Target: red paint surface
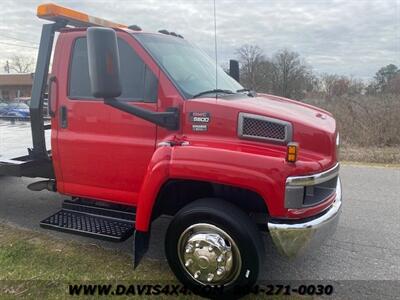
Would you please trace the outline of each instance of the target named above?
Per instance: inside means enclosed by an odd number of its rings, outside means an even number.
[[[329,113],[295,101],[274,96],[261,94],[255,99],[244,95],[243,99],[229,100],[206,98],[183,100],[173,85],[152,59],[130,35],[118,31],[119,36],[126,40],[159,78],[158,103],[131,103],[155,111],[164,111],[169,107],[178,107],[181,112],[180,131],[170,131],[106,105],[101,101],[69,99],[67,95],[69,62],[71,48],[75,39],[85,34],[84,30],[69,30],[60,34],[56,47],[52,72],[57,78],[56,88],[53,88],[53,106],[56,110],[56,117],[52,119],[52,144],[54,164],[59,192],[67,195],[85,197],[137,206],[136,228],[145,232],[148,228],[153,206],[160,188],[168,179],[189,179],[221,183],[244,188],[257,192],[264,199],[271,216],[282,218],[301,218],[317,214],[332,203],[332,198],[317,206],[300,210],[288,210],[284,208],[285,181],[288,176],[313,174],[331,168],[336,162],[335,138],[336,134],[336,122]],[[298,161],[294,164],[285,162],[286,147],[269,143],[239,139],[237,135],[237,121],[239,112],[247,112],[275,118],[291,122],[293,126],[293,141],[299,143]],[[211,118],[206,132],[193,132],[189,112],[208,112]],[[59,108],[64,105],[68,109],[68,129],[59,128]],[[159,141],[184,140],[190,143],[186,146],[156,147]]]

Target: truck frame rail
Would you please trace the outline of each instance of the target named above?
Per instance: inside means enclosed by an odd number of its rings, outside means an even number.
[[[50,152],[48,152],[48,158],[42,159],[33,159],[28,155],[15,158],[11,159],[6,159],[0,160],[0,176],[5,175],[9,176],[22,177],[29,177],[33,178],[38,177],[53,179],[55,178]]]

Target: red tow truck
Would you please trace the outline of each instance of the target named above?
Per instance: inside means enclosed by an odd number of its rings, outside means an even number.
[[[147,250],[152,221],[161,215],[173,216],[165,237],[165,251],[170,267],[179,280],[191,288],[223,285],[227,292],[237,286],[250,286],[255,283],[262,268],[265,252],[263,235],[268,234],[280,253],[292,257],[317,247],[335,231],[341,209],[341,189],[337,156],[339,137],[335,121],[330,113],[297,101],[247,90],[238,83],[238,63],[231,61],[230,77],[209,57],[178,34],[164,30],[157,33],[144,33],[137,25],[125,26],[52,4],[38,6],[37,17],[52,21],[43,25],[30,107],[33,147],[26,156],[0,162],[0,175],[7,175],[45,178],[27,187],[36,191],[47,189],[71,197],[64,201],[61,210],[40,223],[42,227],[115,241],[124,241],[134,233],[134,265],[138,263]],[[48,84],[51,125],[45,125],[43,114],[43,98]],[[45,132],[51,128],[51,151],[46,149]],[[51,62],[55,32],[59,33]]]

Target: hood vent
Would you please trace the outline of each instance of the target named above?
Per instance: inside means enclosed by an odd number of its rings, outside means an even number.
[[[239,113],[238,128],[238,136],[244,138],[249,139],[253,139],[262,140],[284,144],[286,144],[291,141],[292,137],[292,127],[291,123],[277,119],[272,118],[253,114],[245,113]]]

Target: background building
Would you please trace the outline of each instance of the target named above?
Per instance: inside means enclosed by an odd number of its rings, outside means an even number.
[[[32,88],[33,80],[33,73],[29,73],[27,74],[0,74],[0,99],[7,100],[12,100],[16,98],[26,97],[30,97]]]

